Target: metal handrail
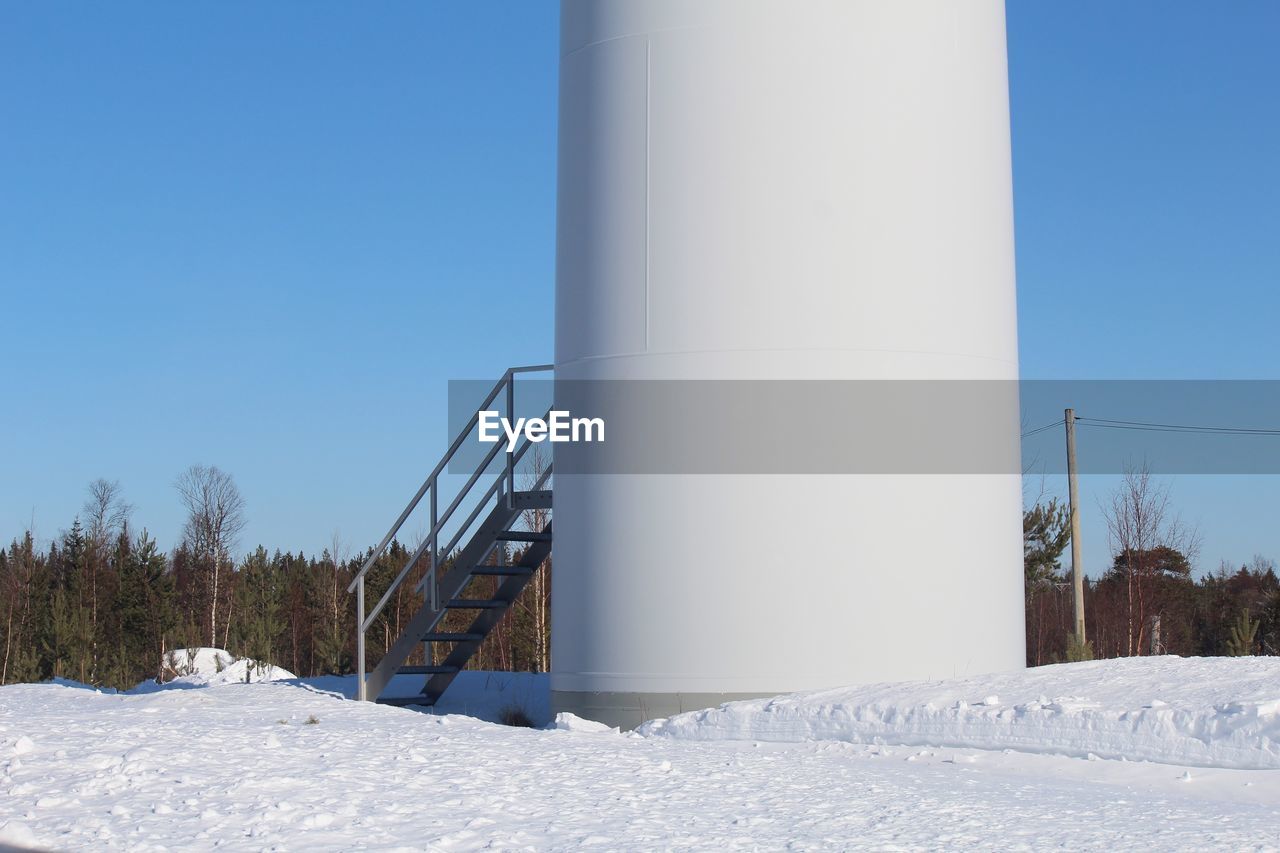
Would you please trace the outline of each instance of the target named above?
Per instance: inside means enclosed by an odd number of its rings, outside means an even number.
[[[496,442],[494,446],[486,455],[481,465],[471,476],[467,483],[458,493],[453,502],[445,511],[440,520],[435,522],[431,530],[406,563],[375,606],[367,615],[360,629],[365,631],[376,618],[422,555],[435,540],[440,531],[483,472],[496,456],[502,445]],[[505,479],[505,471],[501,476]]]
[[[478,422],[480,413],[493,403],[505,387],[507,415],[514,418],[514,382],[516,374],[551,371],[555,366],[544,364],[508,368],[484,399],[380,543],[370,554],[346,590],[356,592],[357,620],[357,657],[358,697],[365,700],[365,634],[424,553],[429,549],[429,568],[422,581],[434,580],[439,561],[438,536],[458,507],[491,464],[501,447],[501,442],[496,442],[443,513],[438,515],[439,478]],[[430,494],[431,530],[401,570],[370,613],[365,614],[365,577],[424,497]],[[508,453],[504,469],[482,496],[476,507],[445,550],[448,554],[496,492],[500,496],[502,483],[507,483],[506,500],[513,500],[515,466],[530,444],[527,438],[515,451]],[[433,581],[429,588],[432,604],[436,603],[436,586]],[[538,485],[544,483],[550,468],[538,480]]]
[[[469,515],[458,528],[453,537],[439,552],[447,558],[492,498],[502,494],[501,487],[507,482],[509,475],[508,470],[504,469],[480,498]],[[508,458],[512,466],[520,461],[532,443],[526,438]],[[536,490],[545,482],[546,474],[550,473],[551,465],[549,464],[532,489]],[[427,573],[415,587],[415,592],[420,592],[431,577]],[[419,556],[424,546],[420,546],[415,558]],[[513,487],[507,490],[507,496],[514,491]],[[548,409],[547,417],[551,413]]]
[[[366,616],[360,630],[367,630],[384,608],[400,585],[431,545],[433,554],[438,550],[433,545],[456,509],[467,496],[474,485],[488,467],[501,448],[500,443],[496,443],[445,511],[429,533],[411,556],[375,606]],[[508,469],[520,460],[531,443],[526,438],[513,453],[508,454],[508,464],[491,485],[481,496],[472,512],[459,528],[450,542],[437,553],[448,555],[508,477]],[[426,582],[433,577],[440,560],[436,558],[431,560],[429,570],[415,588],[415,592],[421,591]]]
[[[509,368],[491,390],[453,442],[444,456],[429,475],[394,524],[362,566],[348,588],[349,593],[354,591],[359,580],[364,577],[427,492],[434,489],[438,478],[478,422],[479,413],[494,401],[504,386],[513,381],[514,375],[518,373],[552,370],[554,365],[537,365],[531,366]]]

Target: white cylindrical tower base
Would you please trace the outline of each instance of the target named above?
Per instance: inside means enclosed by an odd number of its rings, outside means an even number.
[[[1017,379],[1011,180],[1003,3],[995,0],[564,0],[562,10],[556,343],[556,379]],[[556,477],[552,688],[555,707],[621,726],[734,698],[872,681],[935,678],[1022,667],[1024,650],[1019,477],[1005,474],[777,475],[618,474]],[[991,414],[1003,430],[1016,410]]]

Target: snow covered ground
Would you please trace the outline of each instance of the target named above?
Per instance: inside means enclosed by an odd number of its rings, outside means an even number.
[[[515,729],[456,714],[439,716],[343,699],[343,679],[246,683],[190,675],[161,690],[109,695],[64,683],[0,687],[0,842],[53,848],[334,849],[358,847],[453,850],[596,846],[607,849],[874,848],[1280,849],[1280,772],[1274,769],[1230,769],[1210,764],[1275,768],[1280,662],[1268,659],[1199,661],[1164,658],[1071,665],[929,685],[885,685],[743,703],[651,724],[641,733],[621,734],[568,720],[558,729]],[[453,700],[488,714],[502,702],[545,692],[544,679],[476,673],[459,682]],[[1099,749],[1114,755],[1159,755],[1164,763],[1103,758]]]

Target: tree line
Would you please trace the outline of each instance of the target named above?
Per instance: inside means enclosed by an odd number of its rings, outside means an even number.
[[[222,647],[237,656],[279,665],[302,677],[354,672],[355,602],[346,589],[373,549],[350,553],[337,536],[316,556],[257,547],[240,557],[232,556],[246,520],[246,505],[231,476],[215,467],[196,465],[183,472],[174,485],[187,515],[179,545],[164,553],[145,529],[137,527],[118,483],[100,479],[89,485],[83,510],[51,544],[39,548],[29,530],[0,552],[0,684],[61,678],[123,690],[147,679],[172,677],[162,662],[170,650],[199,646]],[[1070,578],[1061,561],[1070,536],[1066,507],[1055,499],[1036,499],[1023,515],[1027,663],[1032,666],[1080,658],[1154,655],[1280,654],[1280,584],[1273,561],[1259,556],[1246,566],[1223,566],[1196,579],[1193,570],[1200,539],[1174,512],[1169,489],[1139,469],[1129,472],[1104,509],[1113,559],[1104,573],[1085,582],[1087,647],[1074,646]],[[539,671],[550,669],[550,560],[468,665],[477,669]],[[368,666],[374,666],[423,602],[414,590],[422,569],[400,586],[367,635]],[[378,601],[417,545],[395,541],[377,558],[365,580],[368,600]],[[467,597],[489,597],[497,578],[477,578]],[[466,614],[454,614],[441,630],[463,631]],[[546,518],[526,518],[532,529],[540,529]]]
[[[1073,597],[1068,568],[1062,566],[1062,556],[1070,542],[1068,509],[1055,499],[1037,500],[1023,517],[1027,660],[1029,666],[1096,657],[1106,658],[1160,654],[1195,656],[1280,654],[1280,583],[1274,561],[1257,554],[1248,565],[1234,566],[1223,562],[1216,571],[1194,578],[1193,565],[1200,547],[1199,532],[1185,524],[1174,508],[1169,485],[1157,482],[1146,467],[1130,468],[1102,508],[1112,560],[1100,576],[1085,579],[1084,592],[1087,646],[1078,648],[1074,640]]]
[[[147,679],[173,677],[164,662],[171,650],[202,646],[224,648],[236,656],[276,664],[302,677],[352,673],[355,668],[355,599],[346,589],[373,549],[351,553],[336,536],[317,556],[271,550],[260,545],[239,558],[232,556],[246,520],[246,505],[231,476],[215,467],[193,466],[178,478],[175,488],[187,514],[180,543],[170,552],[161,551],[146,529],[136,526],[118,482],[95,480],[80,516],[47,547],[39,547],[29,530],[0,552],[0,684],[61,678],[102,687],[128,689]],[[544,672],[549,666],[550,560],[472,659],[471,668]],[[424,600],[414,590],[421,571],[401,586],[366,636],[368,666],[374,666]],[[366,575],[366,594],[376,602],[411,556],[414,548],[394,540]],[[519,560],[517,551],[493,559]],[[479,578],[477,584],[495,584],[496,578]],[[423,662],[421,650],[410,662]]]

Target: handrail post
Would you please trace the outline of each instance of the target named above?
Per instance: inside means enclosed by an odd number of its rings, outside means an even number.
[[[448,464],[478,421],[479,410],[470,419],[443,457],[377,547],[369,555],[364,564],[357,573],[357,577],[363,577],[385,550],[401,527],[426,493],[429,487],[444,470]],[[481,408],[487,407],[495,401],[502,390],[503,385],[516,370],[550,369],[550,366],[539,366],[529,368],[509,369],[493,387],[482,403]],[[353,592],[357,583],[354,579],[348,587],[348,592]]]
[[[430,494],[431,538],[429,547],[430,553],[427,572],[429,591],[428,598],[433,610],[438,610],[438,593],[436,580],[438,536],[438,483],[433,481]]]
[[[507,485],[506,506],[509,510],[514,507],[514,494],[515,490],[514,479],[514,457],[511,448],[508,448],[506,454],[506,475]],[[514,395],[515,373],[509,370],[507,376],[506,398],[507,418],[510,423],[515,423],[514,404]]]
[[[359,577],[356,596],[357,622],[356,628],[357,632],[356,643],[357,698],[360,701],[367,701],[365,650],[365,590],[364,577]]]

